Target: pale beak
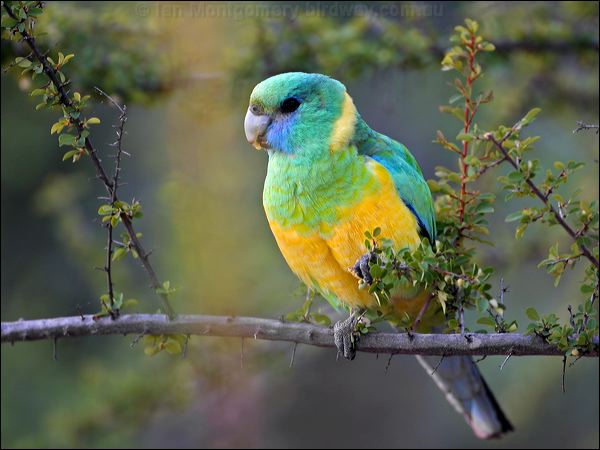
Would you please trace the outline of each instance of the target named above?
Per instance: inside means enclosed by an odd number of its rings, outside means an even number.
[[[251,144],[257,149],[267,148],[266,147],[265,133],[271,121],[271,117],[268,115],[255,115],[248,108],[245,118],[244,127],[246,138],[250,144]]]

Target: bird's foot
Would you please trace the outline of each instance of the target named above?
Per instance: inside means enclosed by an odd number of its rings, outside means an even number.
[[[333,328],[335,344],[338,350],[338,354],[342,354],[347,360],[353,360],[356,355],[356,346],[358,343],[360,333],[357,332],[357,325],[362,317],[363,316],[363,312],[359,310],[355,310],[347,319],[335,323]]]
[[[376,254],[372,252],[368,252],[361,256],[356,262],[353,267],[348,270],[357,278],[368,285],[369,285],[373,282],[373,278],[370,272],[369,264],[376,261]]]

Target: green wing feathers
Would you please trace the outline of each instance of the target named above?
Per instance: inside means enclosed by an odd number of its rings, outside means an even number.
[[[436,231],[435,216],[432,197],[429,187],[416,160],[405,146],[386,136],[369,129],[358,129],[355,143],[359,154],[368,156],[382,164],[391,174],[397,191],[403,201],[416,217],[419,223],[422,235],[427,238],[432,245],[435,243]]]

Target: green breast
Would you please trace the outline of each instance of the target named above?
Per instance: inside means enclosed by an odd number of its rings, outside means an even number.
[[[299,155],[290,155],[279,152],[270,152],[268,168],[263,194],[263,202],[268,219],[286,227],[295,227],[300,233],[310,234],[325,229],[343,219],[342,210],[357,203],[374,188],[375,178],[367,168],[362,156],[357,155],[356,150],[352,147],[345,150],[329,154],[324,158],[310,160],[304,159]]]

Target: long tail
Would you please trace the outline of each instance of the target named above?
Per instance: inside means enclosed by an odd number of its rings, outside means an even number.
[[[440,362],[440,357],[422,356],[417,356],[418,361],[432,377],[436,384],[445,394],[447,399],[458,412],[462,414],[473,430],[476,436],[482,439],[488,439],[499,438],[505,433],[513,430],[512,425],[504,414],[480,372],[476,364],[470,356],[462,356],[446,357]]]
[[[459,413],[463,415],[477,437],[484,439],[500,438],[504,433],[514,430],[512,425],[506,417],[481,374],[476,364],[470,356],[443,357],[440,363],[440,357],[430,356],[416,356],[419,362],[431,376],[437,385],[445,394],[447,399]],[[435,302],[428,303],[429,293],[425,291],[409,296],[405,291],[394,296],[394,309],[399,318],[405,313],[415,317],[420,313],[422,308],[426,308],[417,331],[421,333],[441,332],[445,327],[445,318],[439,305]]]

